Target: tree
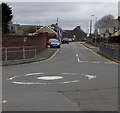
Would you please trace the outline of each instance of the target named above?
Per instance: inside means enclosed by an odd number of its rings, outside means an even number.
[[[109,24],[111,24],[112,21],[113,23],[114,18],[115,17],[111,15],[107,15],[103,17],[95,23],[95,28],[98,28],[103,27]]]
[[[118,16],[118,21],[120,21],[120,16]]]
[[[36,27],[35,26],[31,26],[29,27],[25,30],[25,34],[32,33],[34,33],[36,31]]]
[[[2,8],[2,31],[4,34],[9,33],[8,24],[12,19],[13,18],[11,6],[10,8],[9,5],[7,3],[3,3],[1,4]]]

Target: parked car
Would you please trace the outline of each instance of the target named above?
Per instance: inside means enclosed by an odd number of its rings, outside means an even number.
[[[69,38],[69,42],[72,42],[72,40],[73,39]]]
[[[69,39],[67,38],[63,38],[61,42],[62,44],[66,43],[69,44]]]
[[[53,38],[52,38],[48,40],[47,45],[51,45],[49,44],[55,39]]]
[[[48,44],[50,47],[51,48],[55,47],[56,48],[60,48],[60,43],[58,39],[49,39]]]

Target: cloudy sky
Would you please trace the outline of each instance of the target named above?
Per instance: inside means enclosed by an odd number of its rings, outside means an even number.
[[[50,25],[54,23],[56,23],[58,17],[59,21],[59,26],[63,28],[64,29],[73,29],[77,26],[81,26],[81,27],[85,32],[89,32],[89,24],[90,20],[92,20],[94,25],[94,23],[95,21],[99,19],[104,16],[110,14],[114,16],[116,18],[118,15],[118,3],[116,2],[8,2],[9,6],[12,7],[14,17],[13,20],[14,23],[23,24],[30,24],[35,25],[33,24],[42,25]],[[95,16],[90,16],[93,15]]]

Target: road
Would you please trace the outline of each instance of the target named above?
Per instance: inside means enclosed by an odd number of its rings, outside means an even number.
[[[59,50],[56,55],[47,61],[21,65],[7,66],[3,66],[3,111],[118,111],[118,73],[118,65],[111,62],[90,51],[83,46],[78,42],[67,44],[63,44]]]

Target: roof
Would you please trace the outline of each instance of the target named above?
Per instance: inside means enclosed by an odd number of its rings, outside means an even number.
[[[113,34],[113,36],[117,36],[120,35],[120,30],[119,30]]]
[[[44,26],[42,27],[38,30],[35,32],[43,33],[44,32],[48,32],[50,34],[56,34],[57,36],[57,33],[53,30],[47,26]]]

